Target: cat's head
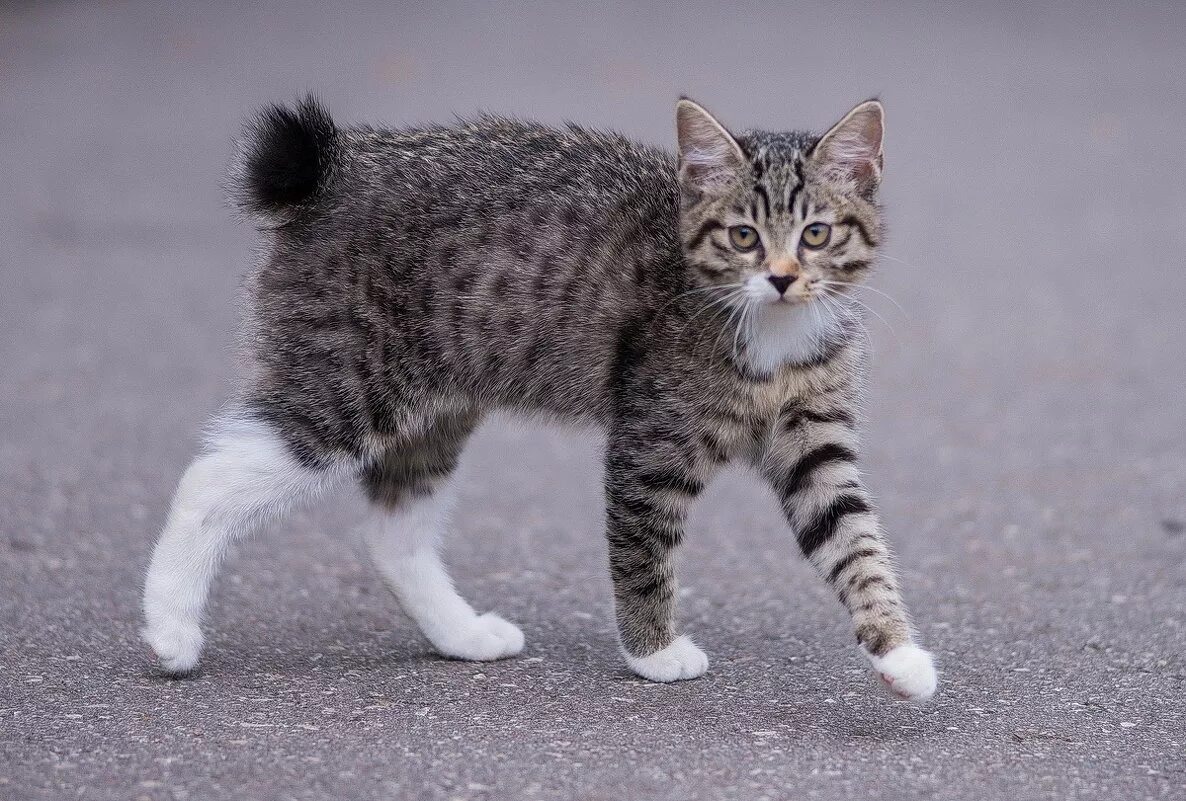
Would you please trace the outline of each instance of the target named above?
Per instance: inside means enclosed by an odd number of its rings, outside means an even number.
[[[821,295],[840,294],[869,274],[883,230],[876,196],[883,165],[884,111],[878,100],[861,103],[821,137],[805,133],[775,133],[752,131],[734,136],[701,106],[686,98],[677,103],[682,247],[695,284],[719,287],[732,303],[800,305],[817,301]]]

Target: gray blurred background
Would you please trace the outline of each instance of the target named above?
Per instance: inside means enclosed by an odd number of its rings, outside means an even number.
[[[875,3],[423,4],[81,4],[43,2],[0,5],[0,798],[737,799],[780,798],[1185,798],[1186,432],[1183,425],[1186,208],[1184,6]],[[241,545],[215,591],[202,674],[182,683],[157,677],[137,636],[140,575],[177,478],[233,378],[237,291],[257,240],[224,209],[218,185],[238,126],[260,104],[316,89],[341,120],[396,123],[445,120],[481,109],[584,122],[670,145],[675,97],[687,92],[736,127],[824,128],[862,98],[878,94],[889,109],[885,198],[892,236],[875,286],[902,306],[866,292],[875,353],[867,467],[893,536],[921,635],[943,665],[939,697],[921,710],[881,696],[853,646],[844,614],[797,556],[770,494],[742,471],[721,478],[697,508],[682,555],[683,620],[714,661],[705,679],[669,687],[630,677],[616,653],[602,540],[597,438],[500,420],[485,427],[468,456],[452,560],[465,594],[523,624],[529,643],[522,658],[486,666],[436,660],[366,565],[354,531],[362,504],[349,493]]]

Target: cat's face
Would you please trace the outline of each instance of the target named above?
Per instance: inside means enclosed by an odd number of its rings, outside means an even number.
[[[728,298],[723,303],[732,306],[751,304],[828,304],[830,295],[843,294],[868,274],[881,238],[881,222],[876,197],[882,164],[883,111],[879,101],[863,102],[820,139],[809,134],[749,132],[735,138],[703,108],[685,98],[676,108],[680,149],[681,239],[693,280],[709,298]]]

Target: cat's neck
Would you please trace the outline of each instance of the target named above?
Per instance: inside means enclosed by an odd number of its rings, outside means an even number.
[[[741,332],[743,346],[736,355],[749,371],[759,374],[770,374],[787,364],[808,364],[817,360],[842,338],[851,312],[838,300],[825,304],[817,301],[806,304],[764,304],[756,307],[748,317]]]

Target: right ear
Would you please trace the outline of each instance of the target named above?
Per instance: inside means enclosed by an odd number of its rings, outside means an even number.
[[[743,151],[731,134],[704,108],[688,98],[681,98],[676,109],[677,134],[679,150],[679,174],[681,185],[699,193],[716,194],[735,180],[746,161]]]

